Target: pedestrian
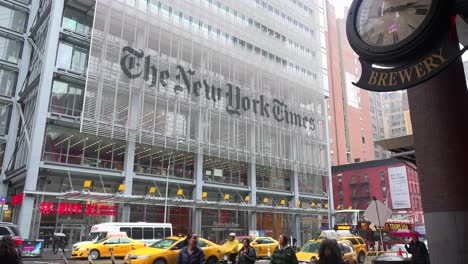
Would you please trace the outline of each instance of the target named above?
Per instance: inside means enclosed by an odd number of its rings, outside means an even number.
[[[271,264],[298,264],[298,261],[295,253],[291,246],[290,246],[288,242],[289,242],[288,236],[284,234],[283,234],[279,236],[279,243],[278,247],[276,247],[271,258]]]
[[[429,255],[425,244],[419,241],[418,236],[414,234],[409,245],[405,243],[405,247],[406,251],[410,254],[412,254],[411,259],[411,264],[429,264],[430,262]]]
[[[63,254],[65,254],[65,251],[64,250],[66,246],[67,240],[66,236],[63,236],[59,238],[58,243],[57,252],[61,249]]]
[[[322,241],[322,242],[319,249],[319,257],[318,264],[344,264],[342,257],[341,251],[336,240],[330,239],[326,239]]]
[[[3,237],[0,241],[0,263],[5,264],[21,264],[22,262],[21,253],[16,244],[13,240],[11,236],[3,236]]]
[[[244,238],[242,242],[243,245],[239,252],[239,255],[237,264],[254,264],[256,261],[257,257],[256,250],[251,246],[250,245],[250,239],[248,238]]]
[[[183,247],[180,251],[176,261],[176,264],[205,264],[205,255],[203,251],[198,247],[198,235],[195,233],[189,233],[187,237],[188,239],[188,246]]]
[[[56,254],[58,249],[58,241],[59,237],[57,237],[54,233],[52,244],[52,249],[54,254]]]
[[[318,264],[318,260],[317,260],[316,256],[312,256],[311,259],[310,264]]]
[[[236,238],[236,234],[232,232],[229,234],[229,238],[228,241],[224,243],[222,247],[220,248],[219,252],[225,256],[227,256],[228,260],[231,263],[236,263],[236,258],[238,254],[239,250],[239,242]]]

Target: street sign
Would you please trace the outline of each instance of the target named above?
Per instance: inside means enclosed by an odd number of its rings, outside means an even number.
[[[5,204],[6,202],[6,196],[1,196],[0,198],[0,202],[1,204]]]
[[[364,216],[370,221],[378,227],[382,227],[384,226],[386,221],[388,220],[392,213],[392,210],[390,209],[381,202],[377,200],[373,200],[369,205],[365,212],[364,211]]]

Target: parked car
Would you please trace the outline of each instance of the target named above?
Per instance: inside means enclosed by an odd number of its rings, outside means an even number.
[[[124,263],[127,264],[173,264],[175,263],[180,250],[187,244],[185,242],[186,236],[171,236],[152,244],[147,247],[128,252],[125,256]],[[220,246],[210,241],[203,238],[199,238],[198,245],[205,253],[205,260],[207,264],[215,264],[222,259],[219,251]]]
[[[319,258],[319,252],[320,246],[323,240],[319,239],[317,240],[310,240],[304,244],[300,251],[295,254],[300,264],[308,264],[311,262],[311,258],[314,257],[318,260]],[[337,242],[340,249],[342,253],[343,259],[345,264],[357,264],[358,262],[356,253],[352,244],[349,240],[338,239]]]
[[[404,244],[395,244],[390,248],[389,252],[393,254],[391,255],[396,255],[393,253],[398,253],[399,249],[401,249],[403,257],[408,257],[409,259],[412,255],[407,252]]]
[[[0,222],[0,239],[2,239],[4,235],[5,236],[11,236],[17,245],[20,246],[22,245],[23,239],[22,239],[18,230],[19,230],[17,225],[7,222]]]
[[[71,254],[72,258],[88,258],[88,252],[89,250],[89,255],[93,260],[97,259],[101,257],[111,257],[110,248],[112,248],[114,252],[114,257],[124,257],[126,254],[134,249],[137,249],[145,247],[145,244],[130,238],[124,237],[113,237],[109,238],[106,238],[90,244],[81,245],[76,248],[74,248]]]
[[[351,242],[355,251],[356,251],[358,262],[362,264],[365,263],[366,253],[367,255],[368,249],[367,245],[365,241],[365,240],[358,236],[340,236],[340,240],[341,239],[347,240]]]

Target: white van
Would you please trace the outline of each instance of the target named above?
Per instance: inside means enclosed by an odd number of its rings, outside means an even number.
[[[132,238],[139,241],[143,242],[148,245],[169,236],[172,236],[172,224],[168,223],[157,223],[135,222],[106,222],[108,223],[103,223],[92,226],[90,233],[91,241],[85,241],[76,243],[72,246],[75,247],[85,244],[92,243],[107,237],[109,233],[126,232],[128,237]]]

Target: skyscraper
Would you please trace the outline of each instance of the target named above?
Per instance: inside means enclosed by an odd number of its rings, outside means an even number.
[[[131,1],[97,0],[44,1],[13,0],[0,3],[5,18],[0,26],[2,102],[3,156],[1,195],[7,194],[12,222],[20,224],[22,236],[34,238],[40,233],[66,232],[72,243],[82,238],[94,223],[108,221],[172,222],[175,232],[187,232],[189,228],[212,240],[221,240],[231,231],[246,234],[251,230],[259,230],[270,236],[289,233],[301,240],[314,237],[326,219],[327,211],[322,179],[328,176],[326,126],[320,29],[323,2],[279,1],[224,1],[208,0],[186,1]]]

